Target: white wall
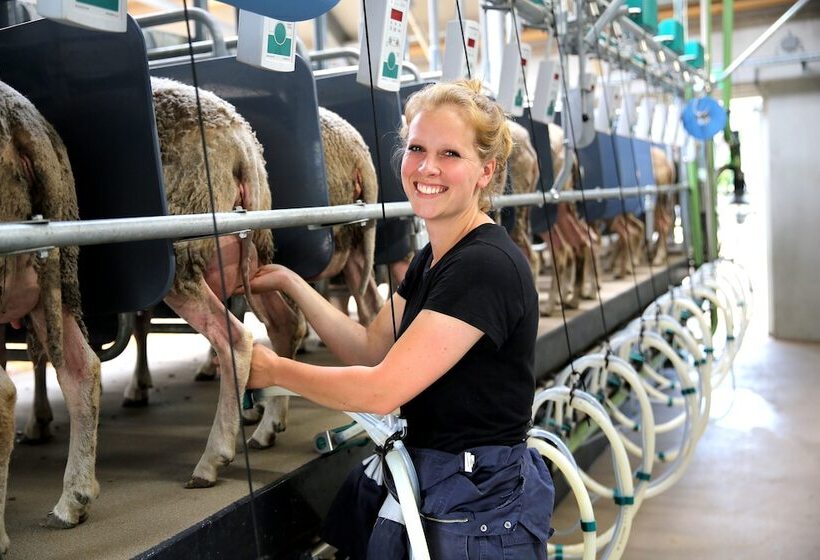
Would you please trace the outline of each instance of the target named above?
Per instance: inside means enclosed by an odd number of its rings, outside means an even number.
[[[761,85],[764,101],[765,118],[768,126],[769,186],[768,190],[769,224],[769,319],[770,333],[778,338],[820,341],[820,77],[793,81],[770,82]]]
[[[746,184],[765,188],[765,196],[759,197],[752,193],[757,200],[766,199],[762,205],[766,213],[768,252],[768,302],[759,301],[758,305],[768,304],[770,334],[785,339],[820,341],[820,61],[802,65],[796,63],[774,66],[741,66],[733,75],[734,95],[756,93],[763,96],[762,132],[759,138],[741,137],[741,143],[757,142],[761,145],[760,154],[767,159],[763,166],[763,177],[749,177]],[[750,57],[750,61],[790,54],[820,54],[820,18],[790,20]],[[733,35],[733,59],[764,32],[776,17],[754,26],[737,29]],[[722,48],[719,21],[713,37],[713,68],[722,68]],[[801,46],[793,53],[785,52],[784,46],[796,41]]]

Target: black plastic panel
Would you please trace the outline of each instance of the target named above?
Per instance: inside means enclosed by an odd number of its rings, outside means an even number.
[[[294,72],[276,72],[263,70],[237,62],[234,56],[199,61],[195,64],[198,86],[216,94],[231,103],[249,123],[263,146],[272,198],[272,205],[275,209],[328,206],[328,200],[324,161],[317,111],[316,93],[312,73],[303,59],[297,55]],[[325,269],[333,253],[332,232],[328,229],[309,230],[305,227],[277,229],[273,231],[276,248],[275,260],[307,278],[317,275]],[[193,75],[189,63],[151,69],[153,75],[171,78],[188,84],[192,83]]]
[[[165,215],[166,209],[143,36],[137,25],[129,17],[127,33],[103,33],[40,20],[0,30],[0,78],[28,97],[57,130],[66,145],[74,173],[81,219],[92,219]],[[84,312],[89,316],[138,310],[150,307],[162,299],[170,287],[175,272],[170,242],[163,240],[87,246],[80,250],[80,277]]]
[[[531,140],[538,156],[540,171],[540,178],[536,187],[538,191],[549,192],[554,182],[553,168],[548,125],[532,120],[529,108],[525,108],[523,116],[513,119],[530,132]],[[551,225],[555,223],[557,212],[557,206],[553,204],[548,204],[540,208],[533,207],[530,214],[531,225],[533,234],[539,234],[548,230]]]
[[[380,182],[380,202],[402,202],[407,200],[402,188],[397,169],[393,167],[392,159],[399,142],[398,132],[401,126],[401,108],[399,94],[373,89],[372,98],[370,88],[357,83],[355,72],[317,78],[316,83],[319,105],[339,114],[358,130],[369,147]],[[411,250],[411,222],[406,219],[379,220],[377,227],[376,254],[375,262],[380,265],[402,260]]]

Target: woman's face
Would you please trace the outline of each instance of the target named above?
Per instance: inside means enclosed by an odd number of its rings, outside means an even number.
[[[454,106],[445,105],[440,107],[419,112],[408,125],[407,147],[402,160],[401,173],[403,187],[416,215],[426,220],[468,214],[478,210],[479,189],[487,187],[495,168],[495,160],[483,164],[475,147],[475,131]]]

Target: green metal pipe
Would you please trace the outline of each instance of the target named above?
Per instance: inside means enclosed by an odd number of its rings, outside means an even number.
[[[723,68],[726,69],[731,62],[732,58],[732,42],[734,19],[733,0],[723,0],[722,29],[723,57]],[[732,81],[730,76],[726,76],[721,82],[722,98],[725,110],[729,112],[732,93]],[[727,130],[729,130],[729,123],[727,119]]]

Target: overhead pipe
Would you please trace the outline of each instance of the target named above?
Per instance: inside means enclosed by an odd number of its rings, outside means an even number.
[[[594,46],[605,26],[609,24],[612,20],[621,15],[625,15],[628,13],[624,5],[626,0],[613,0],[606,8],[596,21],[585,37],[585,42],[590,45]]]
[[[257,211],[237,211],[212,214],[173,215],[72,221],[37,221],[0,224],[0,254],[27,252],[54,247],[77,245],[91,245],[160,239],[181,239],[199,237],[214,234],[231,234],[248,230],[306,226],[330,226],[372,219],[410,217],[413,213],[410,202],[394,202],[381,204],[355,204],[326,207],[298,208]],[[576,191],[555,193],[546,202],[550,204],[587,200],[612,199],[625,195],[634,196],[687,189],[683,184],[639,187],[586,189],[583,193]],[[541,205],[545,202],[541,192],[519,195],[506,195],[493,198],[493,206],[497,208],[509,206]]]

